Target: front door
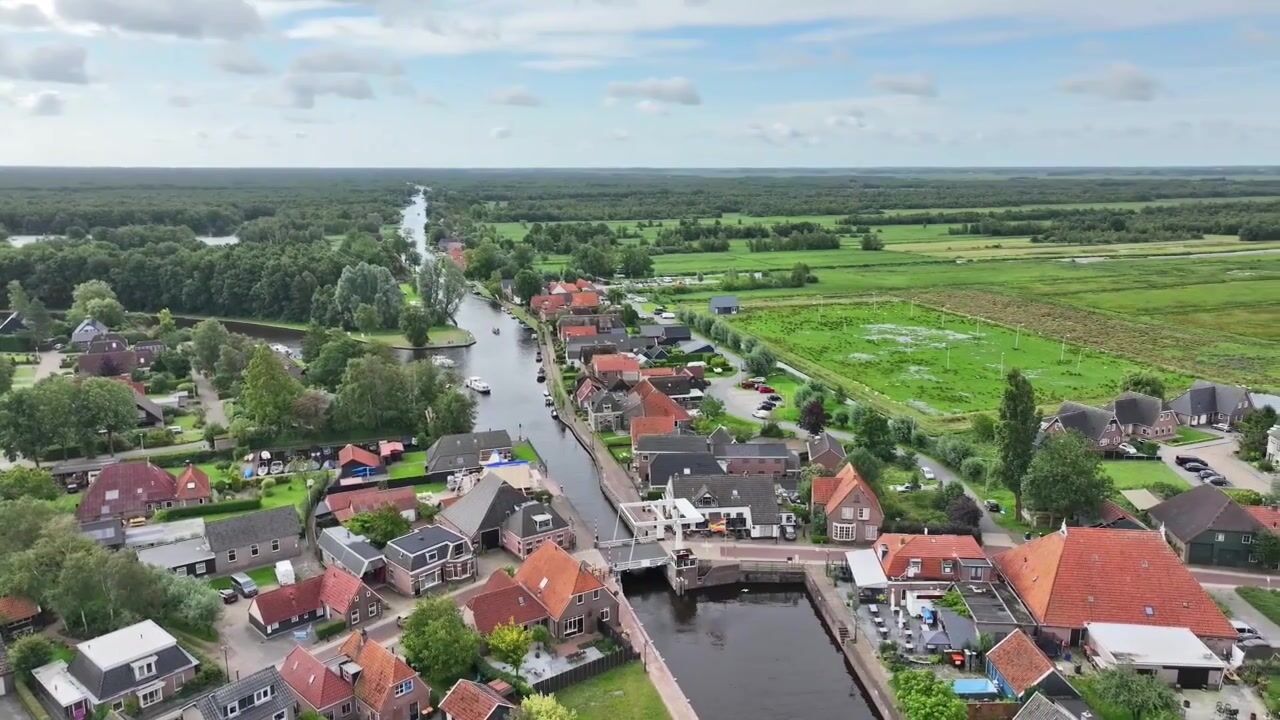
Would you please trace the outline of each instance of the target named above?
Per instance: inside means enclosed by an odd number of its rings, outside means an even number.
[[[409,709],[409,720],[419,720],[420,716],[420,706],[418,701],[415,701],[410,704]]]

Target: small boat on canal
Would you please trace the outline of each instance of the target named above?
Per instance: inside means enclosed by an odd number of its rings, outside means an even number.
[[[490,385],[478,376],[473,376],[468,378],[465,382],[466,387],[480,394],[488,394],[492,391]]]
[[[500,333],[500,328],[496,326],[495,325],[492,329],[492,333],[495,335],[499,335]]]
[[[537,374],[536,379],[537,383],[543,383],[546,379],[546,371],[544,367],[540,367]]]

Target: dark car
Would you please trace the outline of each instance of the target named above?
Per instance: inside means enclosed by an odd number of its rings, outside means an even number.
[[[792,541],[796,540],[797,535],[795,526],[789,525],[784,525],[782,528],[782,535],[785,540]]]
[[[986,500],[984,504],[985,508],[989,511],[995,513],[1002,513],[1002,508],[998,501],[992,500]]]
[[[776,406],[774,403],[766,401],[759,404],[758,409],[772,410],[776,408]]]
[[[1206,469],[1197,472],[1198,477],[1203,480],[1212,477],[1221,475],[1215,471],[1211,469]]]
[[[239,598],[238,592],[230,588],[226,588],[218,590],[218,594],[224,604],[233,604],[237,602]]]
[[[1209,469],[1207,465],[1201,462],[1189,462],[1181,466],[1186,470],[1193,473],[1197,473],[1201,471]]]
[[[1220,487],[1225,487],[1230,485],[1229,481],[1224,477],[1220,475],[1215,475],[1204,479],[1204,482],[1208,484]]]
[[[781,396],[777,394],[771,394],[767,399],[772,402],[780,404],[783,400]]]
[[[1175,464],[1181,467],[1185,467],[1189,463],[1196,463],[1207,466],[1207,463],[1203,460],[1195,456],[1177,455],[1175,458]]]

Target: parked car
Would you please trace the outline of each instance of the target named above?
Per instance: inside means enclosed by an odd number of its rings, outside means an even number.
[[[989,511],[995,513],[1002,513],[1002,508],[998,501],[992,500],[986,500],[984,503],[985,509]]]
[[[1197,463],[1208,466],[1204,460],[1194,456],[1178,455],[1175,458],[1175,464],[1181,467],[1185,467],[1189,463]]]
[[[1254,628],[1247,623],[1239,620],[1230,620],[1231,624],[1238,634],[1239,639],[1243,640],[1261,637],[1260,633]]]
[[[1224,423],[1219,423],[1211,425],[1212,429],[1217,430],[1221,432],[1227,433],[1231,432],[1230,426]]]
[[[1204,480],[1205,483],[1219,487],[1226,487],[1230,485],[1230,482],[1224,477],[1220,475],[1215,475]]]
[[[751,413],[753,417],[764,420],[770,418],[770,410],[758,409]]]
[[[796,540],[797,535],[795,526],[789,525],[784,525],[782,528],[782,533],[783,539],[790,541]]]
[[[769,394],[776,394],[776,390],[770,386],[766,385],[760,385],[756,388],[759,393],[768,395]]]
[[[780,395],[776,394],[772,394],[768,396],[768,400],[774,403],[780,405],[784,403],[783,399]]]
[[[903,484],[892,486],[891,489],[899,493],[909,493],[918,491],[922,489],[921,483],[916,482]]]
[[[757,409],[772,410],[776,408],[775,404],[768,401],[760,403]]]
[[[224,604],[233,604],[237,602],[239,598],[239,596],[235,590],[230,588],[226,588],[218,590],[218,595]]]
[[[921,474],[925,480],[932,481],[936,480],[936,475],[930,467],[926,466],[921,466],[920,469]]]
[[[259,590],[254,580],[244,573],[236,573],[230,576],[230,581],[234,589],[242,596],[246,598],[250,598],[256,596]]]
[[[1189,462],[1181,466],[1189,472],[1196,473],[1208,469],[1208,466],[1202,462]]]
[[[1129,455],[1134,455],[1138,454],[1137,448],[1131,444],[1127,443],[1123,443],[1117,446],[1119,450]]]
[[[1201,470],[1197,474],[1200,479],[1207,479],[1207,478],[1220,475],[1220,474],[1210,468],[1210,469]]]

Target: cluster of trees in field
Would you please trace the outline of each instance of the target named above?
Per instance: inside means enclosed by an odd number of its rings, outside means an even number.
[[[1095,210],[1058,218],[1032,237],[1032,242],[1087,244],[1130,242],[1150,242],[1199,238],[1205,235],[1241,235],[1241,239],[1254,240],[1280,239],[1280,202],[1239,202],[1235,203],[1200,203],[1180,205],[1146,207],[1139,210]]]
[[[598,173],[582,172],[528,173],[512,172],[481,177],[455,176],[448,181],[452,189],[475,207],[478,219],[491,222],[528,221],[589,221],[688,217],[715,218],[730,212],[757,216],[860,213],[872,210],[922,208],[951,208],[1042,205],[1060,203],[1149,201],[1164,198],[1201,197],[1235,197],[1280,194],[1280,182],[1274,179],[1180,178],[1078,178],[1016,177],[969,179],[889,177],[863,175],[772,176],[753,174],[731,177],[629,173]]]
[[[747,244],[749,251],[756,252],[819,250],[836,249],[840,248],[840,237],[824,230],[799,232],[787,235],[773,235],[767,238],[748,240]]]

